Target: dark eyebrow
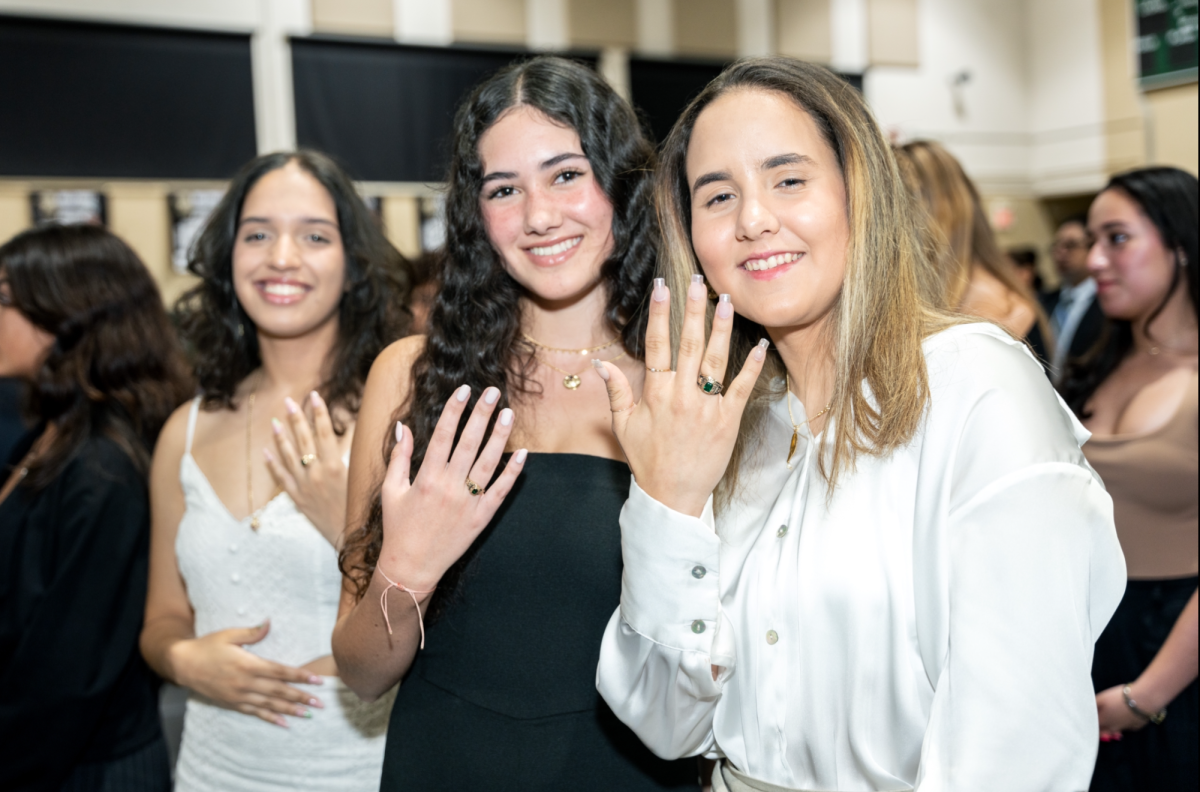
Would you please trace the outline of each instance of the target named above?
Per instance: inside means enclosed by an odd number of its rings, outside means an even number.
[[[325,224],[337,228],[337,223],[328,219],[316,217],[310,217],[308,218],[303,218],[301,222],[305,224]],[[259,217],[245,217],[240,220],[238,224],[239,228],[247,224],[258,223],[270,223],[269,218]]]
[[[544,170],[549,169],[567,160],[578,158],[586,160],[587,158],[584,154],[572,152],[567,152],[555,156],[543,162],[539,166],[539,170]],[[494,172],[485,175],[482,180],[483,185],[490,181],[516,179],[518,174],[514,172]]]
[[[731,176],[728,172],[722,171],[717,171],[704,174],[696,179],[692,187],[693,194],[706,185],[716,182],[730,180]]]
[[[788,165],[811,165],[816,163],[811,157],[805,155],[800,155],[793,153],[788,153],[774,156],[763,161],[760,167],[761,170],[765,171]]]
[[[494,172],[484,176],[481,183],[485,184],[490,181],[515,179],[518,175],[513,172]]]

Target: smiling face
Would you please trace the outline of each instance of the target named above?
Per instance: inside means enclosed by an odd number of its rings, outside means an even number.
[[[292,162],[263,176],[249,191],[243,203],[232,256],[232,274],[236,296],[261,335],[288,339],[303,336],[336,320],[345,278],[345,255],[334,202],[328,191],[314,177]]]
[[[726,94],[713,101],[697,118],[687,151],[686,172],[691,191],[691,230],[693,246],[708,282],[716,292],[730,294],[736,311],[769,329],[808,326],[823,320],[835,305],[845,276],[849,234],[845,185],[835,154],[809,115],[784,95],[743,88]]]
[[[29,380],[34,378],[45,360],[54,341],[54,336],[34,324],[19,310],[13,305],[10,286],[0,270],[0,377],[10,377]]]
[[[1089,210],[1088,228],[1095,240],[1087,259],[1088,269],[1097,283],[1097,297],[1105,314],[1114,319],[1133,320],[1150,315],[1165,300],[1175,274],[1176,256],[1165,248],[1158,230],[1135,202],[1119,189],[1110,189],[1100,193]]]
[[[549,303],[571,302],[594,290],[601,282],[600,269],[613,250],[613,206],[601,188],[575,130],[552,121],[539,110],[520,105],[502,116],[480,139],[479,152],[484,178],[479,201],[487,233],[507,272],[536,299]]]

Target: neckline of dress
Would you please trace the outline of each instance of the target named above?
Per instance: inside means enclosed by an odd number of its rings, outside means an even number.
[[[249,525],[250,520],[257,514],[261,517],[279,500],[287,495],[286,491],[281,491],[274,496],[261,507],[254,512],[238,519],[216,492],[209,479],[190,451],[184,454],[184,460],[190,462],[201,481],[210,498],[218,505],[220,509],[229,520],[239,525]],[[252,529],[252,533],[260,533],[261,527],[257,530]]]

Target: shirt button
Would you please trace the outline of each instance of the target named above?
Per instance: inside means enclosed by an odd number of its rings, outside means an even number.
[[[697,579],[701,579],[705,577],[707,571],[705,567],[701,565],[697,565],[692,568],[691,573],[693,577]]]
[[[704,632],[706,628],[704,621],[697,619],[692,622],[691,627],[692,631],[696,634],[700,634]]]
[[[231,574],[230,579],[232,582],[236,584],[240,582],[241,578],[240,574],[236,572]]]
[[[229,545],[229,552],[232,553],[237,553],[238,551],[239,547],[236,543]]]
[[[766,634],[766,640],[769,645],[773,645],[776,644],[779,638],[778,634],[773,630],[769,630]]]
[[[237,610],[237,614],[240,616],[244,616],[246,613],[246,608],[244,607],[238,607]]]
[[[783,538],[787,534],[788,530],[788,526],[785,524],[779,526],[777,530],[777,537]]]

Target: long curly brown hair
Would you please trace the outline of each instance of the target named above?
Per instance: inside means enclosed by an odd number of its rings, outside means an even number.
[[[397,414],[414,434],[413,475],[418,470],[443,406],[456,387],[467,383],[473,392],[464,417],[485,388],[495,386],[502,392],[495,414],[515,395],[532,391],[533,350],[520,335],[520,301],[525,291],[505,270],[486,233],[479,202],[484,172],[477,147],[481,138],[511,107],[530,106],[577,132],[599,184],[613,206],[613,250],[600,272],[607,291],[606,317],[631,355],[641,359],[649,289],[656,261],[658,238],[652,199],[654,151],[634,111],[591,69],[560,57],[543,56],[505,68],[477,87],[461,106],[456,116],[446,204],[447,240],[438,294],[433,306],[425,349],[412,368],[412,390]],[[369,585],[382,545],[382,510],[378,490],[365,524],[349,535],[340,558],[341,569],[361,599]],[[474,555],[473,547],[446,572],[429,607],[435,617],[454,594],[463,570]],[[390,434],[381,450],[386,463],[395,441]]]
[[[411,279],[408,263],[386,238],[345,171],[324,153],[305,150],[262,155],[245,165],[237,175],[198,238],[188,263],[188,269],[202,281],[179,299],[175,309],[182,336],[194,363],[206,409],[232,408],[239,383],[262,364],[253,323],[235,295],[232,274],[232,254],[243,203],[252,187],[266,174],[294,163],[318,181],[328,192],[334,202],[345,253],[346,268],[344,292],[340,302],[337,338],[327,357],[327,378],[318,388],[335,418],[335,430],[344,431],[337,407],[352,415],[358,412],[363,386],[374,358],[388,344],[407,333],[411,315],[406,307]]]
[[[98,434],[114,440],[144,474],[148,470],[151,450],[167,417],[193,393],[192,380],[155,284],[144,264],[126,244],[105,229],[95,226],[49,226],[20,233],[0,248],[0,278],[8,282],[13,307],[37,327],[55,337],[47,357],[39,369],[29,391],[28,411],[39,421],[53,422],[56,430],[51,443],[31,464],[22,485],[39,491],[55,479],[89,438]]]

